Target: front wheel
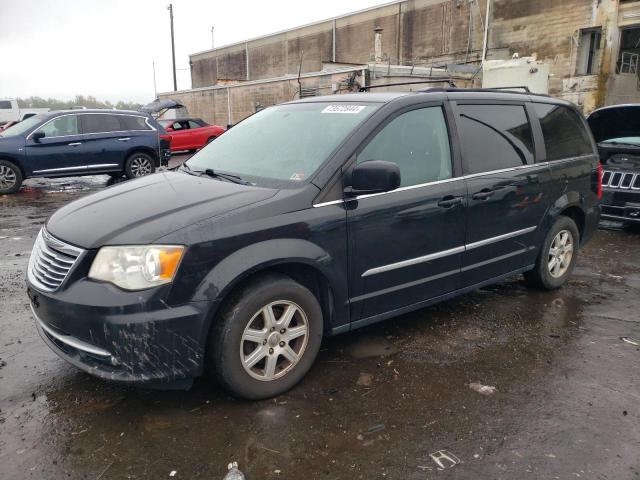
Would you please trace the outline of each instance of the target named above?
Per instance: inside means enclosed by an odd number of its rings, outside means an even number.
[[[20,189],[23,181],[23,177],[20,168],[11,162],[3,160],[0,160],[0,195],[9,194],[16,192]]]
[[[534,269],[525,273],[525,278],[532,286],[546,290],[553,290],[561,287],[567,282],[575,266],[579,244],[579,232],[575,223],[570,217],[560,216],[552,226],[547,235],[538,256]]]
[[[125,168],[125,174],[130,179],[145,176],[155,172],[155,161],[150,155],[143,153],[134,153],[126,159]]]
[[[269,275],[249,283],[232,297],[217,319],[209,340],[208,351],[209,364],[222,386],[236,396],[248,399],[264,399],[286,392],[301,380],[313,364],[320,347],[323,329],[322,311],[316,297],[306,288],[288,277],[277,275]]]

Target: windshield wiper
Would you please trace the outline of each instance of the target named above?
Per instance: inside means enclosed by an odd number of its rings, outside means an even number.
[[[185,163],[182,164],[183,170],[187,173],[192,175],[199,176],[205,175],[212,178],[217,178],[224,179],[231,182],[244,185],[254,185],[248,181],[243,179],[239,176],[231,174],[221,172],[217,172],[212,169],[198,170],[193,170]]]
[[[216,172],[212,169],[205,169],[204,172],[200,171],[201,175],[203,173],[208,176],[214,178],[221,178],[230,181],[234,183],[245,185],[251,185],[251,183],[243,179],[239,176],[231,174],[219,172]]]

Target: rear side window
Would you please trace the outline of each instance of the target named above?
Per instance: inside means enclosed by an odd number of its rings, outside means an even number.
[[[401,186],[411,186],[451,178],[452,174],[452,167],[448,132],[443,112],[441,107],[429,107],[409,111],[398,116],[383,128],[358,155],[357,164],[372,160],[381,160],[396,163],[400,169],[401,177]]]
[[[531,127],[524,107],[519,105],[459,105],[462,143],[464,147],[465,157],[465,174],[473,174],[486,172],[525,165],[532,162],[534,157],[534,151]]]
[[[12,108],[11,103],[10,101],[0,101],[0,109],[7,110],[5,109],[9,109],[10,110]]]
[[[593,149],[589,136],[576,112],[566,106],[534,103],[534,109],[540,120],[548,161],[558,160],[593,153]]]
[[[151,128],[146,122],[144,117],[124,115],[119,115],[119,119],[121,124],[121,130],[151,130]]]
[[[82,114],[83,129],[83,133],[87,134],[96,133],[106,133],[124,130],[123,129],[117,116],[108,114]]]

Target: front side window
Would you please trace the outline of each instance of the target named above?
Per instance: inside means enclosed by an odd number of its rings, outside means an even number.
[[[558,105],[534,103],[534,109],[539,118],[545,144],[548,161],[564,159],[593,153],[591,142],[588,134],[576,112],[566,106]]]
[[[44,132],[46,137],[57,137],[64,136],[79,135],[78,119],[77,115],[66,115],[55,118],[36,131],[40,132]]]
[[[465,174],[473,174],[493,171],[525,165],[533,162],[534,154],[533,142],[531,129],[524,106],[516,105],[486,105],[459,105],[460,115],[461,139],[465,153],[464,162],[464,168]]]
[[[82,114],[83,128],[83,133],[87,134],[102,133],[106,133],[118,131],[122,131],[123,129],[117,115],[103,114]]]
[[[357,158],[357,164],[372,160],[382,160],[396,163],[400,169],[401,177],[401,186],[411,186],[451,178],[452,174],[451,154],[447,127],[442,107],[429,107],[409,111],[398,116],[383,128],[360,153]]]
[[[230,173],[246,178],[257,184],[291,186],[308,180],[352,132],[379,107],[375,104],[355,103],[342,103],[337,101],[285,104],[267,108],[242,121],[192,157],[186,164],[191,170],[203,171],[209,169]]]
[[[189,120],[188,123],[190,129],[202,128],[201,127],[203,126],[193,120]]]

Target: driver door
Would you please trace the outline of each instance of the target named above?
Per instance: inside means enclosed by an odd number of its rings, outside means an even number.
[[[84,137],[80,132],[78,114],[65,114],[51,119],[28,136],[25,143],[26,152],[33,175],[62,175],[67,174],[71,176],[86,169]],[[44,133],[45,137],[34,140],[33,135],[38,132]]]
[[[465,236],[465,207],[466,187],[464,179],[454,177],[450,138],[443,105],[439,104],[410,109],[399,114],[386,123],[357,155],[357,164],[371,160],[383,160],[396,163],[400,167],[401,185],[397,190],[378,194],[362,195],[348,201],[348,221],[350,264],[350,283],[353,287],[351,302],[351,317],[361,324],[372,323],[398,310],[451,292],[458,288]]]

